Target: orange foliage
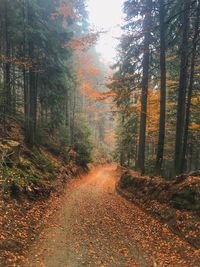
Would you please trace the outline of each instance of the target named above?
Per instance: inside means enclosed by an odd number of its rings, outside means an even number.
[[[19,65],[23,66],[27,68],[31,68],[36,62],[29,58],[21,58],[11,57],[7,57],[3,55],[0,55],[0,62],[13,64],[14,65]]]
[[[152,138],[152,133],[155,139],[157,137],[159,118],[159,98],[160,96],[159,91],[151,89],[152,90],[149,90],[148,104],[147,111],[147,136]]]
[[[96,80],[101,74],[101,69],[96,66],[94,62],[95,62],[95,59],[92,53],[88,52],[82,53],[81,51],[77,51],[76,54],[77,70],[78,68],[77,74],[80,85],[80,91],[89,99],[97,100],[101,99],[102,95],[102,93],[98,91],[96,87],[97,87]]]
[[[82,85],[81,86],[81,91],[85,94],[86,94],[89,99],[98,99],[101,95],[101,93],[94,89],[92,86],[90,81],[85,81],[87,80],[83,81]]]
[[[193,121],[190,125],[190,129],[193,130],[200,130],[200,124],[198,124],[194,122]]]
[[[84,36],[75,38],[72,39],[67,46],[74,50],[79,50],[83,51],[87,50],[94,45],[97,41],[99,37],[100,32],[95,32],[97,33],[90,33]]]
[[[51,13],[51,18],[54,19],[58,17],[59,15],[63,15],[63,16],[65,19],[70,18],[75,18],[75,14],[73,8],[73,1],[69,0],[65,1],[67,0],[60,0],[60,5],[59,7],[55,12]]]
[[[62,15],[66,18],[70,17],[74,17],[73,9],[68,0],[67,3],[65,1],[61,1],[61,5],[58,11],[59,11],[60,14],[64,14]]]

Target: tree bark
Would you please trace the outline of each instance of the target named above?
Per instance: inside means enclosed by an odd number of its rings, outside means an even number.
[[[34,49],[35,49],[34,45],[33,40],[29,38],[28,45],[28,49],[29,59],[31,60],[32,66],[29,67],[29,92],[27,101],[28,117],[27,131],[25,132],[27,133],[26,140],[28,145],[32,148],[36,143],[36,134],[37,114],[37,70],[35,66],[34,65],[34,53],[35,53]],[[28,6],[28,21],[29,27],[30,27],[34,29],[34,19],[33,12],[30,6]]]
[[[143,70],[142,86],[141,99],[141,108],[140,123],[139,144],[138,156],[137,163],[137,168],[141,171],[142,175],[145,171],[145,153],[146,135],[146,131],[147,109],[148,88],[149,74],[149,63],[150,55],[151,27],[151,18],[152,4],[152,0],[146,0],[145,13],[143,25],[144,37],[144,47],[143,64],[142,62]]]
[[[188,91],[187,102],[185,119],[185,123],[183,141],[183,149],[181,163],[181,172],[184,172],[187,168],[186,169],[187,163],[186,157],[188,142],[188,137],[190,118],[190,112],[192,96],[194,80],[195,66],[197,51],[197,44],[199,33],[200,13],[200,5],[198,2],[197,10],[195,26],[194,35],[192,45],[192,55],[191,60],[190,77]]]
[[[189,23],[189,19],[191,0],[186,0],[188,1],[184,1],[184,5],[183,7],[184,11],[183,13],[182,34],[181,54],[180,71],[179,85],[178,92],[178,96],[177,115],[176,130],[175,149],[174,166],[175,170],[175,174],[180,174],[182,169],[181,162],[181,157],[183,150],[183,134],[184,130],[185,112],[186,93],[187,81],[188,59],[188,41]]]
[[[11,106],[12,108],[11,101],[12,96],[11,93],[11,80],[10,78],[11,66],[10,62],[11,58],[11,47],[9,35],[9,28],[8,30],[9,24],[8,13],[7,0],[5,0],[5,46],[6,54],[5,73],[4,83],[5,95],[5,113],[9,115],[11,114]]]
[[[160,70],[161,74],[160,81],[160,112],[159,127],[159,131],[158,146],[157,151],[156,166],[155,168],[158,173],[161,174],[162,165],[163,161],[164,148],[165,134],[165,128],[166,108],[166,54],[165,50],[166,52],[165,32],[166,34],[165,25],[165,1],[163,0],[159,0],[159,10],[160,30]]]
[[[24,121],[25,135],[25,139],[28,144],[29,128],[29,103],[28,105],[29,97],[29,87],[27,71],[26,66],[23,66],[23,81],[24,99]],[[24,0],[23,5],[23,55],[25,59],[27,56],[27,35],[26,31],[27,15],[27,11],[26,0]]]

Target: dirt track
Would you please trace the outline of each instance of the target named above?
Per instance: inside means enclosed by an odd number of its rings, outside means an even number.
[[[116,171],[116,165],[107,165],[95,169],[80,179],[76,179],[71,181],[66,192],[62,206],[59,210],[54,223],[47,229],[42,234],[36,245],[30,251],[25,267],[38,267],[42,266],[51,267],[81,267],[110,266],[108,267],[159,266],[190,267],[199,266],[195,261],[195,251],[187,244],[171,233],[167,227],[140,210],[140,209],[127,201],[117,194],[115,190],[115,185],[117,180]]]

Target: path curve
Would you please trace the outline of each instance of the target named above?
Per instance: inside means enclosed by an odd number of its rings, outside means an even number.
[[[25,267],[98,267],[132,267],[137,266],[141,267],[160,266],[179,266],[183,267],[196,266],[189,262],[186,251],[191,248],[170,232],[168,228],[139,209],[138,207],[127,201],[117,194],[115,187],[117,180],[116,170],[117,166],[114,164],[97,167],[87,175],[78,179],[72,180],[67,189],[63,204],[56,216],[56,223],[44,232],[37,243],[37,247],[32,249],[27,261]]]

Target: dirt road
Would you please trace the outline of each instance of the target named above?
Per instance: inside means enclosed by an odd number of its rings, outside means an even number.
[[[35,247],[30,250],[28,261],[24,266],[31,267],[37,267],[41,266],[52,267],[86,267],[107,266],[111,267],[156,266],[171,266],[180,267],[198,266],[195,262],[191,262],[191,253],[193,253],[195,259],[195,251],[187,244],[171,233],[167,227],[142,211],[137,207],[124,199],[115,192],[115,185],[117,180],[116,175],[116,165],[107,165],[95,169],[80,179],[76,179],[70,182],[66,192],[62,206],[55,216],[55,223],[50,227],[44,231]]]

